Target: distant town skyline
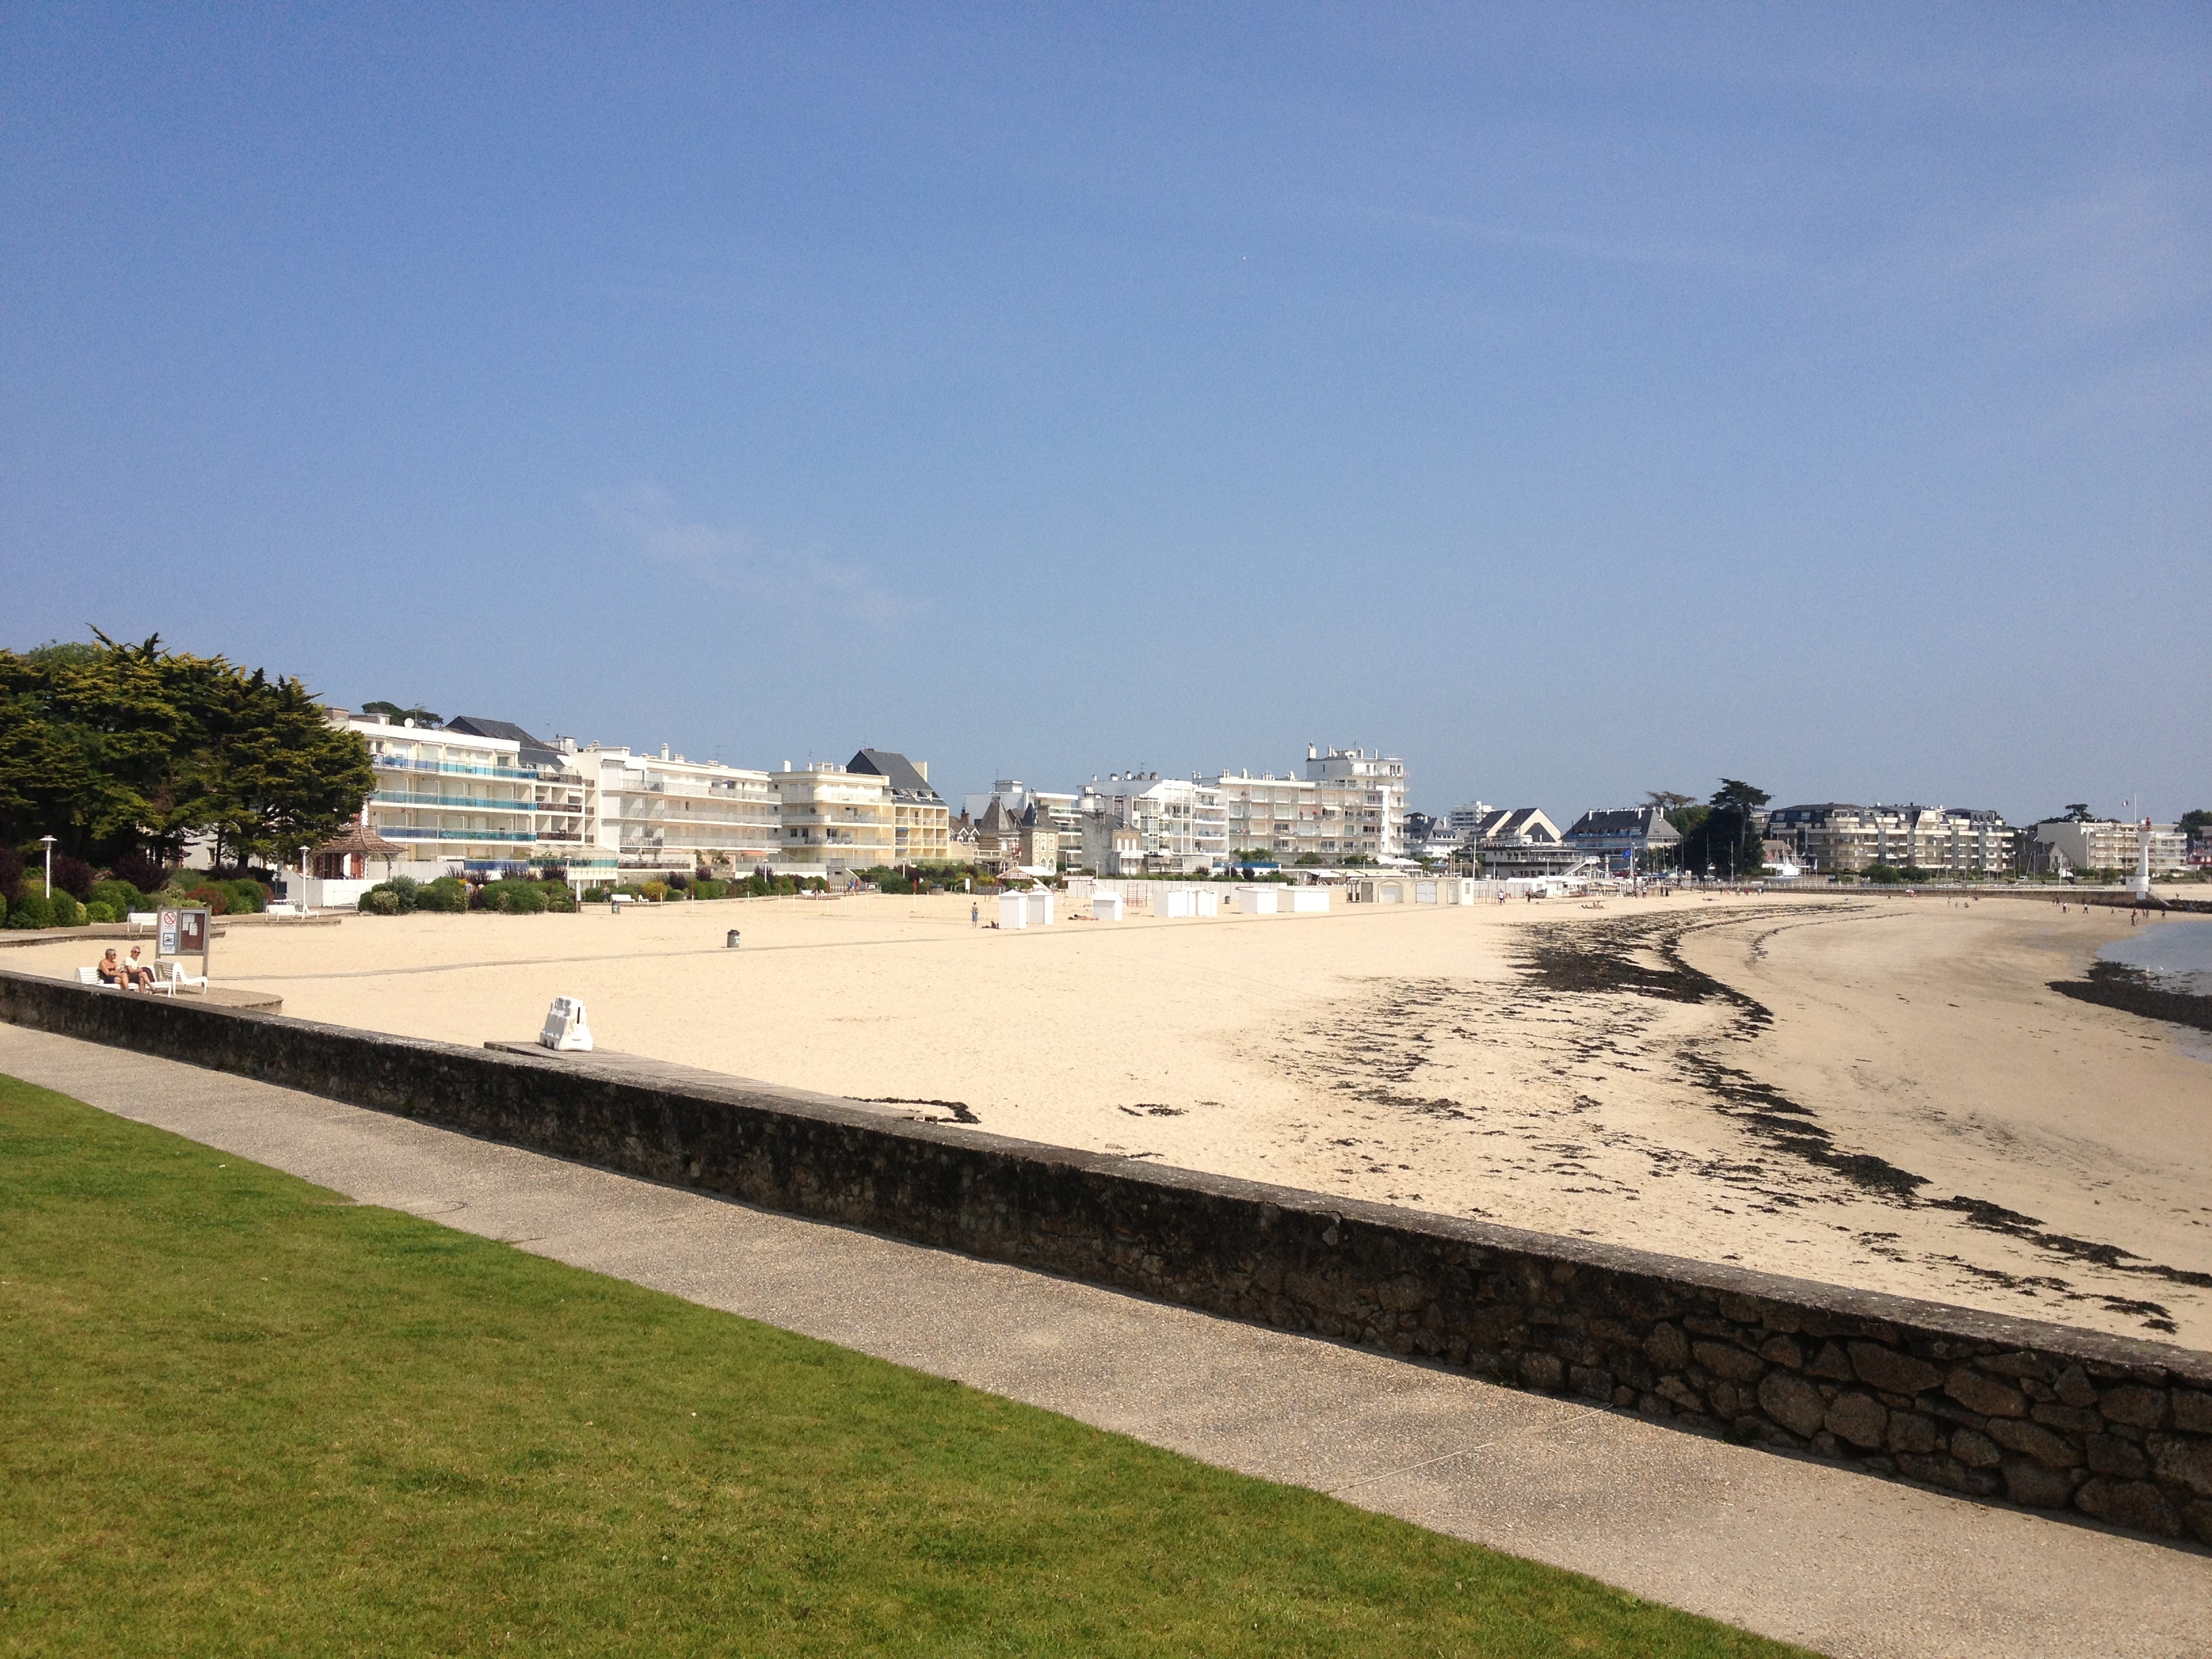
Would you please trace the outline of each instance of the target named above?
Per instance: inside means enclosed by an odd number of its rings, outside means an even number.
[[[1402,755],[1423,810],[1480,799],[1570,815],[1747,777],[1784,803],[1833,799],[1987,806],[2021,823],[2078,801],[2172,817],[2212,801],[2203,681],[2212,611],[2212,13],[2191,6],[1712,14],[1632,7],[1240,9],[304,14],[14,8],[1,16],[0,550],[16,648],[100,629],[298,675],[334,704],[381,697],[756,766],[884,747],[925,758],[949,797],[1007,775],[1066,787],[1107,769],[1294,769],[1310,741]]]

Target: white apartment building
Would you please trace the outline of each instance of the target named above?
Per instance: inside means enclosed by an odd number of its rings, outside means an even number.
[[[390,872],[422,880],[473,871],[492,873],[558,854],[539,850],[540,823],[556,847],[573,846],[573,828],[583,819],[586,803],[574,798],[584,791],[561,781],[560,757],[526,735],[485,735],[485,729],[505,724],[461,719],[441,729],[332,709],[331,722],[363,738],[375,775],[375,789],[363,806],[363,822],[375,834],[408,850]],[[317,873],[331,879],[372,872],[338,868],[327,854]]]
[[[1447,816],[1447,821],[1455,840],[1463,846],[1471,846],[1480,839],[1482,828],[1495,809],[1478,800],[1455,806]]]
[[[1323,857],[1328,857],[1332,841],[1338,858],[1354,854],[1379,861],[1405,858],[1404,822],[1407,811],[1407,775],[1403,760],[1373,751],[1310,746],[1304,769],[1306,778],[1317,783]]]
[[[1310,747],[1304,777],[1224,772],[1213,780],[1221,794],[1227,843],[1231,850],[1266,850],[1287,865],[1306,855],[1326,866],[1358,855],[1375,861],[1407,857],[1405,770],[1402,761],[1375,753]]]
[[[2033,841],[2061,855],[2071,872],[2115,871],[2131,877],[2137,868],[2140,854],[2140,832],[2137,823],[2110,820],[2084,822],[2063,818],[2038,823],[2033,830]],[[2153,824],[2150,830],[2150,869],[2154,875],[2168,875],[2185,872],[2189,860],[2188,840],[2177,823]]]
[[[928,781],[928,763],[910,760],[901,752],[864,747],[846,764],[848,771],[856,774],[874,774],[884,777],[893,810],[894,846],[893,863],[901,866],[947,862],[951,856],[949,808]]]
[[[892,865],[896,861],[896,816],[889,779],[878,774],[849,772],[830,763],[811,763],[800,770],[787,763],[782,769],[768,775],[775,790],[781,832],[775,864],[790,873],[839,876],[849,872]]]
[[[1221,774],[1216,780],[1223,807],[1226,844],[1230,852],[1261,851],[1284,864],[1293,864],[1301,855],[1311,855],[1316,862],[1333,863],[1338,855],[1337,836],[1331,835],[1324,854],[1323,816],[1319,781],[1268,773],[1255,775],[1243,771]]]
[[[1198,872],[1210,870],[1226,861],[1229,847],[1222,793],[1213,780],[1163,778],[1158,773],[1116,773],[1087,785],[1076,801],[1076,823],[1069,844],[1094,848],[1112,843],[1099,840],[1104,826],[1118,825],[1137,833],[1135,855],[1143,872]],[[1117,852],[1116,861],[1127,864],[1127,854]],[[1127,868],[1106,873],[1139,873]],[[1097,819],[1087,836],[1083,825]]]
[[[662,745],[659,756],[635,753],[629,747],[595,744],[570,746],[562,757],[581,782],[591,805],[587,839],[600,858],[627,878],[651,872],[690,872],[702,866],[720,873],[743,873],[763,863],[778,863],[781,848],[777,796],[769,774],[714,763],[695,763]],[[580,866],[570,860],[572,876]]]

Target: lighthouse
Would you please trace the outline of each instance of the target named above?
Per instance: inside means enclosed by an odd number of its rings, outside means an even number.
[[[2152,830],[2152,820],[2146,816],[2138,822],[2138,861],[2136,873],[2130,884],[2130,890],[2137,899],[2147,902],[2150,896],[2150,881]]]

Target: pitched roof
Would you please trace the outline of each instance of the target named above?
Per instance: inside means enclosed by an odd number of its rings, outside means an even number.
[[[1480,828],[1481,838],[1488,840],[1514,836],[1547,843],[1557,840],[1555,830],[1540,808],[1525,808],[1494,811],[1484,821]]]
[[[322,843],[316,850],[325,854],[362,854],[372,856],[395,857],[409,851],[407,846],[390,841],[368,826],[358,817],[336,836]]]
[[[934,799],[939,798],[930,783],[902,753],[862,747],[846,768],[848,772],[883,776],[895,793],[915,794]]]
[[[1674,842],[1681,837],[1656,806],[1629,809],[1586,811],[1566,833],[1566,840],[1601,837],[1639,836],[1650,842]]]
[[[559,765],[559,757],[550,746],[513,722],[479,717],[459,716],[447,721],[443,729],[467,735],[517,742],[520,745],[522,764],[532,767]]]
[[[977,822],[975,828],[979,834],[1000,835],[1009,833],[1011,828],[1008,818],[1000,800],[994,797],[981,820]]]

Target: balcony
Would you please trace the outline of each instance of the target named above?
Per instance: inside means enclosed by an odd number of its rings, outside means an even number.
[[[525,800],[504,800],[427,794],[404,791],[379,790],[372,799],[375,804],[427,807],[441,809],[526,814],[533,811],[562,810],[577,811],[581,809],[551,809]]]
[[[513,768],[470,766],[449,763],[418,761],[402,757],[378,755],[372,757],[372,765],[380,770],[409,771],[447,775],[482,776],[533,782],[541,781],[538,771]]]
[[[461,830],[408,826],[378,825],[378,833],[392,841],[449,841],[481,843],[532,843],[538,839],[532,832],[524,831]]]

